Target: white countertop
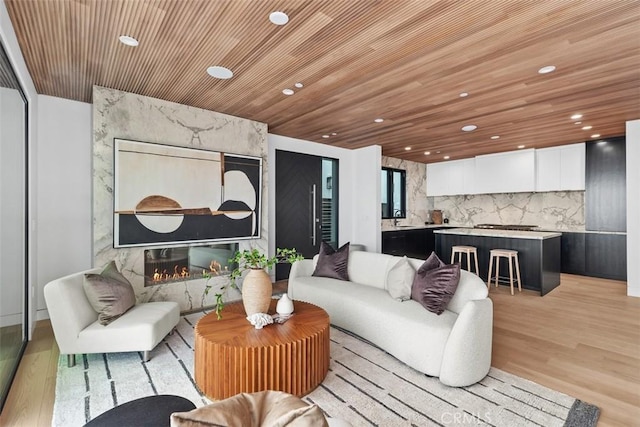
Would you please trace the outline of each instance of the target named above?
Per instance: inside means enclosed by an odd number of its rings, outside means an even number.
[[[584,230],[541,230],[544,232],[548,232],[569,233],[573,233],[594,234],[604,234],[621,235],[625,235],[628,233],[624,232],[606,231]]]
[[[383,232],[394,231],[410,230],[419,229],[444,228],[457,228],[460,226],[454,226],[446,224],[434,224],[412,225],[406,225],[400,224],[396,226],[390,225],[392,226],[383,227],[381,231]]]
[[[464,228],[453,228],[451,229],[447,229],[435,230],[434,233],[476,236],[525,239],[534,239],[541,240],[561,236],[561,232],[549,232],[529,231],[507,230],[486,229]]]

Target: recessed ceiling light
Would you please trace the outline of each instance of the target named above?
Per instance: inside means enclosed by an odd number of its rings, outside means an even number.
[[[139,44],[138,40],[133,37],[125,35],[121,35],[120,37],[119,35],[119,41],[125,45],[135,47],[139,45]]]
[[[411,149],[411,147],[407,146],[409,147],[405,147],[405,151],[410,151]]]
[[[598,138],[602,135],[598,134],[595,134],[591,135],[591,138]]]
[[[459,97],[466,97],[470,94],[467,92],[461,92],[459,95]]]
[[[545,66],[539,69],[538,72],[540,74],[545,74],[550,73],[556,70],[556,67],[552,65],[548,65],[550,66]]]
[[[525,148],[525,145],[518,145],[517,147],[518,149],[522,149]]]
[[[282,93],[285,95],[289,96],[294,94],[294,92],[293,90],[289,88],[286,88],[282,90]]]
[[[323,138],[327,139],[330,138],[330,135],[326,134],[322,135],[322,139]]]
[[[331,134],[332,136],[336,136],[338,134],[336,132],[332,132]]]
[[[288,15],[286,13],[279,11],[274,11],[276,12],[272,12],[269,16],[269,19],[273,24],[278,25],[284,25],[288,23],[289,19]]]
[[[446,160],[450,159],[450,156],[446,155],[447,156],[444,156],[445,161]]]
[[[582,124],[582,121],[577,121],[573,124],[578,125]]]
[[[583,117],[583,115],[578,113],[579,114],[575,114],[571,116],[572,121],[573,120],[577,120]]]
[[[461,128],[462,131],[469,132],[477,129],[477,126],[472,124],[470,125],[466,125]]]
[[[491,136],[492,141],[493,140],[496,140],[500,138],[500,136],[498,135],[493,135],[495,136]]]
[[[207,73],[211,76],[215,78],[222,79],[229,79],[233,76],[233,72],[229,69],[225,67],[219,66],[212,66],[207,68]]]
[[[380,123],[381,123],[385,120],[382,118],[377,118],[373,120],[375,121],[373,122]]]
[[[302,88],[304,86],[303,83],[299,82],[298,82],[293,85],[297,88]]]
[[[582,130],[588,130],[592,129],[592,126],[590,125],[586,125],[588,126],[584,126],[583,125]]]
[[[432,153],[430,151],[426,151],[425,150],[424,155],[429,155]]]
[[[440,154],[442,152],[440,151],[436,151],[436,154]]]

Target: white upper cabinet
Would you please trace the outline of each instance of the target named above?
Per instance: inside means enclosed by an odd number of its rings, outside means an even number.
[[[546,191],[585,190],[585,143],[573,144],[536,150],[536,191],[542,192]]]
[[[437,163],[427,164],[427,196],[433,196],[519,192],[585,190],[585,143],[580,143],[535,150],[531,149],[479,156],[474,158]]]
[[[457,195],[466,194],[474,194],[475,163],[475,159],[465,159],[438,163],[427,164],[427,196]]]
[[[536,180],[535,179],[535,150],[529,149],[496,154],[477,156],[475,159],[475,192],[479,194],[515,192],[531,192],[535,191]]]

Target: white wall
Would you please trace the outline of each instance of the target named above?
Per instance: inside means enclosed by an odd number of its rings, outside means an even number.
[[[349,182],[352,188],[352,202],[351,211],[352,225],[351,242],[365,245],[367,250],[371,252],[381,252],[381,146],[374,145],[350,151],[353,158],[353,165],[350,171]]]
[[[38,319],[48,318],[42,289],[50,280],[92,267],[92,105],[66,99],[40,95],[38,102],[38,138],[36,150],[38,175],[37,188],[38,223],[36,232],[37,244],[37,299]]]
[[[627,295],[640,297],[640,258],[640,148],[640,119],[626,122],[626,172],[627,212]]]
[[[29,197],[29,224],[34,228],[37,220],[36,208],[37,208],[35,195],[37,171],[35,167],[35,154],[33,149],[37,140],[37,108],[38,96],[34,85],[19,47],[15,33],[4,2],[0,2],[0,38],[17,75],[28,102],[28,143],[29,151],[28,155],[29,169],[28,185]],[[29,281],[32,285],[29,287],[28,308],[29,313],[28,320],[29,339],[31,337],[34,325],[36,305],[35,288],[34,282],[38,279],[35,269],[37,264],[35,238],[33,231],[29,232]]]
[[[355,244],[365,244],[368,251],[380,251],[380,182],[380,147],[355,150],[351,150],[273,134],[268,134],[269,149],[268,154],[268,181],[275,184],[275,150],[282,150],[330,158],[339,159],[339,216],[338,220],[339,234],[339,246],[349,241]],[[354,209],[361,209],[355,199],[360,200],[365,200],[372,206],[377,203],[376,207],[371,215],[377,218],[377,223],[370,228],[358,225],[358,220],[365,220],[368,224],[370,219],[361,217]],[[271,184],[269,190],[269,218],[275,218],[275,185]],[[269,223],[269,235],[275,236],[275,219]],[[275,253],[275,237],[269,243],[269,253]],[[369,173],[376,168],[374,176],[362,175],[357,172]],[[377,151],[377,158],[373,159],[372,151]]]

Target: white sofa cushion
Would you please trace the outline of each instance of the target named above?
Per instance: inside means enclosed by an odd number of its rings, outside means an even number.
[[[398,261],[388,272],[386,282],[386,286],[389,293],[392,297],[398,301],[405,301],[411,298],[412,284],[414,280],[416,272],[409,262],[407,257],[405,256]]]
[[[97,321],[88,326],[79,333],[75,345],[78,353],[98,353],[131,351],[131,349],[150,350],[156,346],[179,321],[180,315],[179,306],[174,302],[150,302],[136,305],[123,316],[118,318],[105,327]]]

